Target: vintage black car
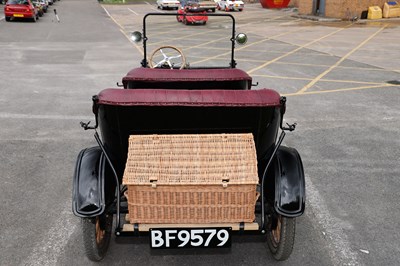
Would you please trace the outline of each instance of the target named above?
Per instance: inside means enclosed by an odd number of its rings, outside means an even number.
[[[179,30],[165,32],[165,25],[170,22],[174,26],[177,13],[171,14],[150,13],[143,18],[143,32],[133,32],[132,38],[143,43],[143,59],[140,66],[129,71],[122,79],[121,87],[104,89],[92,97],[95,123],[81,122],[81,126],[86,130],[93,130],[98,146],[84,148],[78,155],[74,176],[72,209],[75,215],[81,218],[82,232],[86,254],[90,260],[99,261],[105,256],[113,231],[117,237],[124,236],[149,236],[150,248],[169,248],[230,247],[232,234],[259,234],[264,236],[275,259],[285,261],[291,254],[295,236],[296,217],[303,214],[305,207],[305,180],[301,158],[296,149],[281,145],[287,132],[295,130],[295,124],[283,123],[287,100],[274,90],[254,87],[252,78],[244,71],[237,68],[234,53],[235,45],[247,43],[247,35],[235,32],[235,18],[229,14],[209,14],[208,28],[200,27],[189,28],[179,24]],[[227,139],[246,136],[254,150],[254,154],[247,156],[241,151],[229,150],[229,145],[218,143],[207,146],[209,150],[193,149],[182,143],[185,138],[200,139],[206,137]],[[238,173],[242,170],[241,160],[250,162],[255,182],[251,186],[250,197],[244,196],[245,183],[231,183],[237,177],[224,174],[233,171],[229,161],[233,158],[241,158],[234,167]],[[197,183],[199,176],[211,176],[211,172],[222,173],[214,187]],[[126,174],[150,173],[142,176],[147,183],[130,186],[126,184]],[[175,187],[160,182],[161,178],[167,173],[170,165],[176,166],[173,180],[165,181],[174,183]],[[212,38],[206,45],[194,45],[193,40],[196,36]],[[175,155],[162,148],[161,144],[178,139],[173,145]],[[246,213],[238,209],[241,202],[246,202]],[[140,144],[132,142],[138,139],[149,141]],[[201,172],[198,165],[207,168],[209,172]],[[183,176],[190,186],[181,183]],[[250,173],[246,170],[239,173],[245,175]],[[156,152],[145,153],[149,148]],[[177,157],[182,163],[173,162]],[[226,52],[221,50],[225,47],[230,47]],[[162,173],[161,166],[168,169]],[[173,34],[183,34],[179,38]],[[230,189],[237,189],[230,194]]]

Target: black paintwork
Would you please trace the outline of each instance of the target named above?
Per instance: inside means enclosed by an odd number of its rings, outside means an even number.
[[[105,209],[104,180],[104,157],[100,148],[98,147],[93,147],[82,150],[78,156],[74,176],[73,187],[72,208],[75,215],[81,217],[95,217],[103,213]]]
[[[231,133],[252,133],[255,141],[258,162],[259,176],[262,177],[267,163],[273,152],[283,113],[284,105],[276,107],[203,107],[166,106],[162,107],[152,106],[123,106],[95,105],[94,110],[97,116],[104,146],[116,171],[119,180],[121,183],[127,157],[129,135],[136,134],[180,134]],[[296,150],[288,147],[280,147],[277,152],[270,168],[266,173],[266,197],[274,207],[276,212],[285,216],[294,217],[301,215],[304,211],[305,190],[304,174],[301,159]],[[112,183],[115,189],[114,177],[111,171],[103,170],[106,164],[104,158],[100,158],[101,148],[91,148],[82,151],[78,158],[74,184],[74,214],[83,217],[93,217],[92,212],[84,212],[87,202],[94,201],[93,205],[99,208],[107,202],[112,202],[112,200],[98,200],[102,195],[104,188],[98,189],[105,182]],[[115,191],[106,186],[108,191],[105,196],[110,199],[115,198]],[[93,193],[98,192],[97,197],[89,198],[89,191]]]
[[[91,128],[88,123],[82,123],[83,128],[88,129],[100,128],[103,152],[99,147],[89,148],[81,151],[78,157],[74,177],[73,208],[74,214],[80,217],[94,217],[104,212],[111,213],[117,203],[115,190],[117,182],[113,170],[115,170],[118,181],[121,183],[127,157],[129,135],[138,134],[196,134],[219,133],[253,133],[257,154],[258,170],[260,182],[265,173],[264,197],[269,208],[265,213],[269,215],[271,211],[288,217],[298,217],[304,212],[305,204],[305,186],[303,166],[298,152],[294,148],[280,147],[276,142],[279,129],[292,131],[296,126],[283,127],[282,123],[286,105],[286,99],[282,97],[280,106],[266,107],[234,107],[142,106],[98,105],[95,96],[93,110],[97,124]],[[235,31],[233,26],[232,39],[232,67],[235,63],[233,58],[234,38]],[[113,168],[110,167],[103,153],[105,150]],[[146,30],[144,26],[144,48],[146,48]],[[266,169],[268,162],[271,162],[270,166]],[[260,229],[266,229],[262,225]],[[146,63],[144,59],[144,67]]]
[[[257,157],[261,160],[267,156],[273,148],[279,126],[281,114],[278,107],[200,107],[166,106],[162,107],[150,106],[120,106],[100,105],[98,109],[98,117],[100,130],[102,134],[103,143],[106,148],[118,175],[121,181],[127,157],[129,135],[138,134],[195,134],[218,133],[252,133],[255,141],[257,153]]]
[[[282,146],[277,150],[276,158],[273,169],[274,171],[275,184],[274,191],[274,201],[273,205],[275,210],[277,213],[287,217],[296,217],[301,215],[304,213],[305,205],[305,182],[303,166],[300,156],[296,149],[288,147]]]

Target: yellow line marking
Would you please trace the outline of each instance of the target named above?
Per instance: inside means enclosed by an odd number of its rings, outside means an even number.
[[[366,86],[349,88],[341,89],[328,90],[318,91],[314,91],[306,92],[300,93],[302,94],[295,92],[297,93],[281,94],[284,96],[299,96],[304,95],[321,94],[328,93],[343,92],[360,90],[369,89],[377,89],[382,88],[380,89],[391,87],[399,87],[399,86],[388,84],[381,84],[383,85]]]
[[[189,38],[195,36],[208,34],[208,32],[201,32],[197,33],[188,35],[185,35],[181,37],[175,38],[169,38],[168,41],[175,41],[177,40]],[[157,42],[155,42],[150,45],[157,45],[161,43],[165,43],[165,40]],[[157,35],[152,35],[152,37],[157,36],[163,36],[161,35],[166,33],[164,32],[162,33],[161,33]],[[217,31],[219,30],[212,30],[212,33]],[[176,31],[175,29],[174,31]]]
[[[367,82],[361,81],[345,80],[340,80],[324,79],[319,80],[324,82],[341,83],[347,83],[362,84],[379,85],[385,85],[388,83],[376,82]]]
[[[267,62],[255,68],[251,69],[248,73],[249,74],[273,63],[296,52],[308,46],[321,40],[337,33],[351,26],[353,24],[350,24],[345,27],[337,30],[326,35],[321,37],[321,38],[314,40],[291,51],[285,54]]]
[[[344,56],[342,58],[329,68],[318,76],[308,84],[302,88],[302,89],[297,92],[299,94],[303,93],[309,89],[311,87],[316,84],[319,80],[330,72],[343,62],[345,60],[356,51],[359,49],[383,30],[388,26],[386,23],[385,25],[373,34]]]
[[[346,83],[361,84],[380,85],[385,85],[388,83],[376,82],[366,82],[362,81],[346,80],[340,80],[324,79],[319,80],[323,82],[342,83]],[[252,77],[262,77],[279,79],[294,80],[298,80],[311,81],[314,79],[310,78],[291,77],[281,76],[277,76],[261,74],[253,74]]]
[[[364,70],[382,72],[395,72],[399,70],[384,69],[382,68],[372,67],[361,67],[343,66],[337,66],[337,68],[345,69]],[[275,62],[275,64],[291,65],[308,66],[324,67],[328,67],[331,65],[315,64],[298,63],[292,62]],[[249,60],[247,59],[243,61],[262,61],[260,60]]]
[[[283,33],[269,37],[265,39],[259,40],[261,41],[254,42],[245,46],[237,48],[235,48],[235,55],[236,53],[236,52],[247,48],[247,47],[255,45],[272,39],[275,38],[289,34],[290,34],[296,30],[294,30],[289,32]],[[207,59],[202,60],[194,62],[193,64],[195,64],[211,60],[217,58],[221,56],[224,56],[231,53],[231,51],[224,53],[216,56],[210,57]]]
[[[115,19],[114,18],[107,10],[102,4],[102,6],[103,8],[111,19],[117,24],[120,29],[120,31],[133,45],[141,54],[142,56],[144,55],[143,52],[142,48],[135,43],[133,42],[132,41],[129,36],[125,33],[123,29],[125,28]]]

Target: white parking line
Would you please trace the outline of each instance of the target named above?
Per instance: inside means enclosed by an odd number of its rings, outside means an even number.
[[[136,15],[140,15],[139,14],[130,8],[127,9]]]
[[[317,230],[322,230],[322,233],[327,240],[329,255],[334,265],[361,265],[358,254],[351,249],[348,239],[343,229],[351,227],[349,224],[331,215],[324,200],[312,183],[310,178],[306,175],[307,207],[311,209],[312,215],[316,217],[310,221],[314,221],[318,224],[314,225]]]
[[[107,9],[102,5],[102,7],[105,11],[110,18],[111,16]]]

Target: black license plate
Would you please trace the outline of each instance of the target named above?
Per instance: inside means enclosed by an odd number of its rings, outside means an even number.
[[[223,228],[220,228],[154,228],[150,229],[150,242],[151,248],[155,249],[176,248],[212,248],[231,247],[231,228],[227,227]]]

